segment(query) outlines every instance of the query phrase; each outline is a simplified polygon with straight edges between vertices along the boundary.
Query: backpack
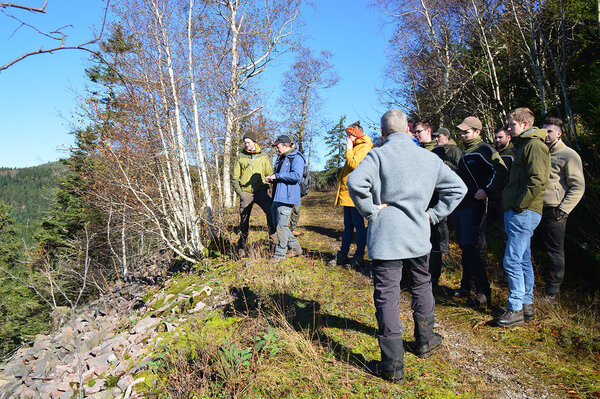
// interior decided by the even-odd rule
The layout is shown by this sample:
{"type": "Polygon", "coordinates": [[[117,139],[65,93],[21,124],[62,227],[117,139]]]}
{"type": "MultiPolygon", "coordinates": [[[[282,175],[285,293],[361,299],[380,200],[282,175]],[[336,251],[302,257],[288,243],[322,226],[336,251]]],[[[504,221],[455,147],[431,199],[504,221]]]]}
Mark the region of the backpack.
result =
{"type": "Polygon", "coordinates": [[[302,179],[300,185],[300,196],[303,197],[309,193],[310,187],[312,182],[312,178],[309,169],[309,165],[305,163],[302,179]]]}
{"type": "MultiPolygon", "coordinates": [[[[309,192],[311,186],[312,180],[312,178],[309,169],[309,165],[307,164],[305,156],[301,153],[297,152],[298,155],[302,157],[305,162],[302,178],[300,184],[300,196],[302,197],[306,196],[309,192]]],[[[290,166],[291,168],[291,163],[290,166]]]]}

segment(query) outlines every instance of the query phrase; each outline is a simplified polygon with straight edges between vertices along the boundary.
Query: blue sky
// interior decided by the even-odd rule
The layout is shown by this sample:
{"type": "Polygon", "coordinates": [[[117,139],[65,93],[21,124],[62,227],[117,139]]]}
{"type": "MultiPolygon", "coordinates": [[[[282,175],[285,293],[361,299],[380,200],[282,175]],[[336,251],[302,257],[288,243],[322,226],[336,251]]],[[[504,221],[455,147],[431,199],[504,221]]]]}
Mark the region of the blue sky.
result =
{"type": "MultiPolygon", "coordinates": [[[[72,137],[69,133],[77,123],[76,110],[78,95],[84,94],[85,68],[89,65],[87,53],[75,50],[66,50],[47,55],[37,55],[16,64],[0,74],[0,167],[27,167],[53,161],[66,156],[65,149],[72,145],[72,137]]],[[[366,127],[368,119],[375,122],[384,111],[378,101],[376,89],[382,86],[387,36],[380,11],[368,6],[369,1],[357,0],[320,0],[315,8],[304,7],[304,23],[300,31],[309,38],[305,44],[316,53],[322,50],[329,50],[334,54],[333,63],[341,78],[337,85],[323,92],[324,105],[321,110],[323,119],[336,123],[341,115],[347,115],[348,124],[360,119],[366,127]]],[[[65,30],[69,35],[67,43],[75,44],[90,39],[99,28],[105,2],[100,0],[50,0],[45,15],[34,15],[26,11],[6,10],[45,31],[71,24],[65,30]]],[[[0,13],[0,64],[4,64],[20,54],[43,47],[48,49],[53,43],[49,40],[44,40],[25,26],[14,32],[19,25],[0,13]]],[[[292,56],[278,58],[264,78],[264,86],[273,98],[277,96],[282,73],[288,70],[292,56]]],[[[319,170],[324,162],[325,148],[317,148],[317,158],[311,169],[319,170]]],[[[27,0],[19,3],[38,7],[43,1],[27,0]]]]}

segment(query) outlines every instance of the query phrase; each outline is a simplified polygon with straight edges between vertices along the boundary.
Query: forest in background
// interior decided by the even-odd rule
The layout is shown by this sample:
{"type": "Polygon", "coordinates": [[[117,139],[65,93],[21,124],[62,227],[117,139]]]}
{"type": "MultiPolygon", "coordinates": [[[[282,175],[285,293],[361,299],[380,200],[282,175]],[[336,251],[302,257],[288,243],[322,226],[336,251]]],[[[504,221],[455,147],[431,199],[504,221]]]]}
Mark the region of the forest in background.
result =
{"type": "Polygon", "coordinates": [[[28,246],[33,245],[35,232],[40,226],[55,196],[58,185],[58,178],[65,175],[67,171],[66,167],[58,161],[27,168],[0,168],[0,201],[11,207],[11,213],[15,220],[15,227],[19,240],[28,246]]]}

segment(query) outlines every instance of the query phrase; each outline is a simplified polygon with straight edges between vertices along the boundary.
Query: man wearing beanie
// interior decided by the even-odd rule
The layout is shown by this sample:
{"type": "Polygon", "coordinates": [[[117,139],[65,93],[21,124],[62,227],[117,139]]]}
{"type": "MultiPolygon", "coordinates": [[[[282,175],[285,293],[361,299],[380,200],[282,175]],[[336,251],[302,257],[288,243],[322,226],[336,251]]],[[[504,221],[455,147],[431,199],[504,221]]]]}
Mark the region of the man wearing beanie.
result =
{"type": "Polygon", "coordinates": [[[488,197],[499,198],[507,177],[507,170],[500,156],[492,146],[483,142],[480,136],[482,128],[481,122],[477,117],[469,116],[462,121],[457,127],[461,132],[461,139],[466,146],[458,166],[458,174],[468,188],[468,192],[455,211],[454,216],[457,242],[462,251],[462,263],[463,273],[460,288],[454,295],[458,297],[468,297],[467,305],[477,307],[489,306],[491,300],[491,290],[486,271],[486,262],[479,249],[481,223],[486,211],[488,197]]]}
{"type": "Polygon", "coordinates": [[[349,177],[347,184],[350,196],[358,212],[368,220],[367,241],[369,257],[373,260],[372,271],[374,286],[374,302],[378,327],[381,362],[371,362],[371,372],[398,384],[404,383],[404,361],[403,330],[399,311],[400,283],[403,272],[411,276],[412,309],[415,326],[415,340],[408,348],[419,357],[428,357],[441,346],[442,337],[434,332],[434,301],[428,269],[428,257],[431,247],[429,240],[430,224],[437,224],[440,219],[450,214],[465,194],[466,188],[458,176],[435,155],[415,146],[411,139],[406,116],[401,110],[393,109],[384,114],[381,119],[381,129],[385,144],[370,151],[349,177]],[[434,191],[439,192],[439,200],[433,208],[427,208],[434,191]]]}
{"type": "Polygon", "coordinates": [[[272,200],[267,191],[270,185],[266,182],[266,177],[273,173],[270,157],[264,152],[256,142],[256,135],[250,131],[243,136],[244,147],[238,156],[234,164],[232,183],[234,189],[240,198],[240,213],[239,238],[237,246],[239,257],[246,257],[246,247],[248,236],[250,216],[252,208],[255,203],[262,209],[266,216],[269,234],[272,240],[275,236],[275,229],[273,223],[271,211],[272,200]]]}
{"type": "Polygon", "coordinates": [[[358,121],[346,128],[345,130],[347,134],[346,147],[346,161],[338,178],[338,189],[335,202],[335,205],[342,206],[344,214],[344,229],[341,246],[335,257],[329,264],[332,265],[345,265],[349,263],[351,267],[362,267],[364,264],[364,257],[366,242],[366,229],[364,219],[356,209],[349,194],[347,184],[349,174],[356,168],[367,154],[373,147],[371,139],[368,135],[364,135],[363,129],[358,121]],[[356,230],[356,250],[352,259],[347,258],[353,234],[356,230]]]}

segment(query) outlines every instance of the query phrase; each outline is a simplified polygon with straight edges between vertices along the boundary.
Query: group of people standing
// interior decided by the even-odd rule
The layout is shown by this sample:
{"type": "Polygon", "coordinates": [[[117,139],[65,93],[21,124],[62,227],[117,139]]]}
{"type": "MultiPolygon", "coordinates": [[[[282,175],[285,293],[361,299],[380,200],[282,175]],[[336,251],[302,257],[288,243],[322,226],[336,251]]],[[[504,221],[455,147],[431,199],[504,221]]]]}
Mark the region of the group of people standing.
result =
{"type": "Polygon", "coordinates": [[[274,254],[271,261],[277,262],[290,257],[302,255],[302,249],[298,240],[290,228],[290,220],[293,216],[295,207],[299,213],[301,194],[300,184],[304,173],[306,161],[304,155],[296,148],[288,135],[279,136],[272,145],[278,156],[273,168],[270,157],[260,147],[254,134],[250,132],[243,136],[244,147],[235,161],[232,178],[232,184],[240,199],[240,214],[239,237],[237,247],[240,258],[247,256],[246,251],[251,210],[255,203],[260,206],[266,216],[269,234],[274,254]],[[272,184],[272,197],[267,193],[272,184]]]}
{"type": "MultiPolygon", "coordinates": [[[[508,114],[507,126],[496,129],[494,147],[481,139],[483,125],[477,117],[469,116],[456,126],[465,149],[460,149],[452,139],[449,130],[442,127],[434,132],[429,121],[420,121],[410,126],[406,114],[394,108],[381,117],[382,146],[375,148],[358,121],[347,128],[346,162],[340,174],[335,204],[344,207],[344,230],[340,249],[329,264],[364,266],[365,245],[372,260],[371,268],[381,360],[370,365],[372,372],[396,383],[404,382],[404,348],[421,357],[428,357],[441,346],[442,337],[434,332],[434,292],[438,287],[444,253],[448,253],[448,218],[452,215],[456,238],[462,253],[461,261],[463,272],[460,286],[452,295],[467,298],[467,304],[477,308],[491,306],[491,289],[486,270],[487,250],[485,234],[488,225],[495,221],[501,226],[504,250],[503,265],[509,289],[506,309],[494,322],[500,327],[514,327],[534,319],[533,299],[534,273],[531,258],[531,239],[537,226],[549,260],[546,276],[546,300],[556,302],[564,274],[564,242],[567,217],[582,197],[585,185],[581,160],[577,153],[561,142],[562,122],[559,118],[545,118],[541,129],[534,126],[534,113],[526,108],[517,108],[508,114]],[[415,341],[405,344],[399,309],[401,284],[404,280],[411,290],[415,341]],[[354,231],[356,234],[356,249],[351,259],[348,255],[354,231]]],[[[300,203],[299,187],[305,162],[304,156],[295,149],[288,136],[280,136],[274,143],[278,154],[274,174],[268,162],[261,171],[260,149],[251,134],[244,136],[245,147],[234,168],[234,186],[240,197],[241,226],[239,247],[242,252],[247,238],[249,212],[254,201],[266,212],[271,237],[275,243],[274,261],[301,254],[302,248],[287,225],[293,206],[300,203]],[[269,214],[266,190],[269,183],[273,183],[273,198],[269,214]]]]}

